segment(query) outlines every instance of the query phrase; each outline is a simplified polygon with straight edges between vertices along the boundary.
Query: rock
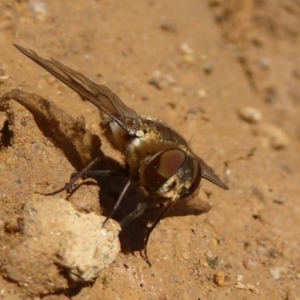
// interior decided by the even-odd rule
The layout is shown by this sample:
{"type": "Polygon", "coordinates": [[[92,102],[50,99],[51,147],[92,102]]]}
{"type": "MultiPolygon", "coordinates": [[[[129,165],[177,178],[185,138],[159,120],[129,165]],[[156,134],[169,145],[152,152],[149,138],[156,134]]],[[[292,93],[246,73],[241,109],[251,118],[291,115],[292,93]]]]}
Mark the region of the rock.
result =
{"type": "Polygon", "coordinates": [[[48,11],[46,2],[41,1],[33,1],[29,3],[29,7],[32,12],[33,12],[34,16],[37,21],[43,21],[46,19],[48,11]]]}
{"type": "Polygon", "coordinates": [[[186,43],[182,43],[180,46],[180,50],[183,55],[192,55],[194,54],[194,50],[189,46],[190,45],[186,43]]]}
{"type": "Polygon", "coordinates": [[[203,99],[207,98],[207,93],[205,89],[200,89],[199,91],[198,89],[197,96],[203,99]]]}
{"type": "Polygon", "coordinates": [[[168,74],[164,74],[162,77],[162,81],[166,83],[167,84],[172,85],[176,84],[176,80],[172,75],[168,74]]]}
{"type": "Polygon", "coordinates": [[[186,43],[182,43],[180,46],[180,51],[182,55],[182,59],[181,59],[183,64],[186,65],[193,65],[195,63],[196,59],[194,54],[194,50],[186,43]]]}
{"type": "Polygon", "coordinates": [[[213,72],[214,68],[212,64],[207,63],[207,64],[204,65],[203,70],[205,73],[205,74],[209,75],[213,72]]]}
{"type": "Polygon", "coordinates": [[[220,270],[218,271],[214,274],[213,279],[214,283],[219,286],[223,286],[227,284],[228,284],[228,283],[230,279],[228,275],[223,272],[223,271],[220,270]]]}
{"type": "Polygon", "coordinates": [[[257,126],[253,129],[255,134],[262,137],[262,141],[264,146],[269,147],[269,146],[276,150],[284,149],[288,146],[290,141],[287,135],[281,128],[274,124],[270,123],[262,123],[257,126]]]}
{"type": "Polygon", "coordinates": [[[182,58],[182,62],[188,65],[192,65],[195,64],[196,60],[195,56],[192,54],[185,54],[187,55],[183,55],[182,58]]]}
{"type": "Polygon", "coordinates": [[[244,107],[240,109],[239,109],[238,113],[241,118],[242,119],[247,122],[250,123],[258,123],[261,121],[262,117],[261,112],[257,109],[253,107],[244,107]]]}
{"type": "Polygon", "coordinates": [[[274,280],[278,280],[280,279],[282,274],[286,273],[286,269],[282,267],[273,267],[269,269],[269,271],[273,279],[274,280]]]}
{"type": "Polygon", "coordinates": [[[260,69],[267,70],[270,68],[270,61],[266,58],[260,58],[258,61],[258,65],[262,68],[260,69]]]}
{"type": "Polygon", "coordinates": [[[17,243],[15,237],[11,235],[14,241],[5,253],[5,257],[1,262],[7,278],[21,286],[26,287],[26,292],[35,295],[43,295],[68,289],[71,283],[92,281],[97,277],[100,271],[114,261],[120,249],[118,235],[120,228],[117,223],[111,220],[103,228],[102,225],[105,218],[94,214],[82,214],[76,211],[70,203],[63,199],[55,198],[36,197],[26,202],[22,216],[16,219],[21,219],[21,237],[17,243]]]}

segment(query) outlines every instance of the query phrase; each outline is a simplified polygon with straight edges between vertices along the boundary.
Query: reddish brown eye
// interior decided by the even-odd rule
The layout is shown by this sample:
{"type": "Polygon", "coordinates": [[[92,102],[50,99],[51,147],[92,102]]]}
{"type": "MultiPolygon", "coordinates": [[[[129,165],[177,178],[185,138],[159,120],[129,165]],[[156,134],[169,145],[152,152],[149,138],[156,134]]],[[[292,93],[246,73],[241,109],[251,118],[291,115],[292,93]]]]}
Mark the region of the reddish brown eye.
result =
{"type": "Polygon", "coordinates": [[[180,150],[176,149],[172,149],[164,152],[161,154],[160,165],[158,169],[158,172],[164,177],[168,179],[174,175],[182,165],[185,159],[185,153],[180,150]]]}
{"type": "Polygon", "coordinates": [[[202,176],[202,169],[200,164],[197,160],[193,159],[193,173],[191,181],[191,185],[189,189],[189,195],[192,195],[197,189],[199,187],[202,176]]]}
{"type": "Polygon", "coordinates": [[[185,160],[186,156],[184,152],[178,149],[171,149],[160,152],[153,157],[147,164],[143,173],[143,178],[145,182],[145,186],[146,186],[148,190],[153,191],[158,189],[170,178],[176,173],[183,164],[185,160]]]}

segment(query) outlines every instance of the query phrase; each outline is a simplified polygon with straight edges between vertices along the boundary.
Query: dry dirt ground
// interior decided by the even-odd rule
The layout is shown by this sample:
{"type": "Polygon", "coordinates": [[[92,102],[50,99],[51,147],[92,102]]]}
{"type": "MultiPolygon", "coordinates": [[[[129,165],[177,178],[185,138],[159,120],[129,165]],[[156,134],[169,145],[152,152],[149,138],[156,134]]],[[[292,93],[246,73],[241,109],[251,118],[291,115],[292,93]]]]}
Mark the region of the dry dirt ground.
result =
{"type": "MultiPolygon", "coordinates": [[[[44,97],[46,105],[33,104],[29,108],[13,100],[1,103],[0,194],[0,243],[1,247],[0,270],[0,299],[6,299],[153,299],[278,299],[293,300],[300,299],[300,198],[300,118],[300,0],[210,0],[151,0],[147,1],[71,0],[33,1],[1,0],[0,8],[0,97],[15,88],[44,97]],[[148,247],[149,256],[153,264],[150,268],[140,254],[142,234],[149,216],[142,217],[120,234],[121,249],[114,262],[102,270],[94,282],[75,284],[62,263],[51,261],[50,249],[61,260],[49,239],[65,210],[56,205],[66,198],[65,191],[54,197],[43,197],[35,191],[50,192],[64,186],[71,174],[98,153],[101,138],[103,152],[118,161],[122,161],[120,154],[111,149],[101,134],[99,111],[15,49],[12,42],[33,49],[46,58],[53,57],[94,80],[113,89],[127,105],[141,114],[163,119],[189,140],[193,150],[209,163],[229,186],[229,191],[222,190],[203,179],[199,193],[192,199],[178,204],[152,233],[148,247]],[[34,227],[35,233],[29,230],[36,205],[44,202],[57,220],[50,225],[42,218],[43,227],[34,227]],[[43,118],[42,113],[52,102],[59,107],[55,116],[43,118]]],[[[99,185],[92,182],[79,188],[69,199],[79,213],[70,206],[66,210],[79,216],[84,212],[102,213],[104,205],[112,206],[124,182],[120,179],[108,180],[101,186],[103,207],[98,204],[99,185]]],[[[129,212],[141,195],[132,189],[115,217],[129,212]]],[[[91,236],[84,244],[87,252],[96,240],[91,236]]],[[[67,237],[59,240],[60,247],[70,242],[67,237]]],[[[85,235],[91,229],[87,227],[78,236],[85,235]]]]}

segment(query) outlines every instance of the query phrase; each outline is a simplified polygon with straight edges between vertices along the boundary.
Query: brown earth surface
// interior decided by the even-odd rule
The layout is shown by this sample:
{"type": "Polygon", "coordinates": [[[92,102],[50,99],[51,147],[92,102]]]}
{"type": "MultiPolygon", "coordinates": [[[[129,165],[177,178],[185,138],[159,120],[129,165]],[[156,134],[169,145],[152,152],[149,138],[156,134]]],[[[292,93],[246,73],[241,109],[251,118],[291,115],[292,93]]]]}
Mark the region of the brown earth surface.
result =
{"type": "MultiPolygon", "coordinates": [[[[0,299],[202,299],[300,299],[300,117],[300,0],[253,1],[223,0],[198,1],[194,0],[105,1],[99,0],[31,1],[1,0],[0,8],[0,97],[15,88],[41,96],[41,104],[22,105],[12,100],[0,103],[1,146],[0,151],[0,247],[0,299]],[[141,114],[163,119],[186,138],[194,151],[213,167],[230,188],[228,192],[204,180],[198,194],[190,200],[178,203],[153,232],[148,245],[151,268],[140,255],[142,234],[149,216],[144,215],[120,234],[121,250],[114,262],[102,270],[94,282],[73,283],[65,269],[49,254],[54,246],[49,234],[49,253],[31,235],[29,244],[24,233],[24,212],[38,192],[49,192],[59,189],[68,181],[72,172],[81,168],[99,152],[100,138],[102,152],[122,163],[122,156],[110,147],[101,133],[99,111],[15,49],[12,43],[33,49],[45,58],[52,57],[115,91],[126,104],[141,114]],[[46,108],[54,109],[56,113],[43,117],[46,108]]],[[[121,179],[106,180],[101,186],[103,207],[98,205],[99,186],[92,180],[78,188],[68,199],[78,211],[101,213],[106,205],[111,208],[125,181],[121,179]]],[[[115,218],[130,212],[141,195],[133,189],[128,193],[115,218]]],[[[56,197],[39,196],[37,201],[52,201],[54,211],[56,197]]],[[[52,230],[50,226],[36,231],[52,230]]],[[[63,191],[58,197],[67,198],[63,191]]],[[[59,210],[54,214],[59,219],[59,210]]]]}

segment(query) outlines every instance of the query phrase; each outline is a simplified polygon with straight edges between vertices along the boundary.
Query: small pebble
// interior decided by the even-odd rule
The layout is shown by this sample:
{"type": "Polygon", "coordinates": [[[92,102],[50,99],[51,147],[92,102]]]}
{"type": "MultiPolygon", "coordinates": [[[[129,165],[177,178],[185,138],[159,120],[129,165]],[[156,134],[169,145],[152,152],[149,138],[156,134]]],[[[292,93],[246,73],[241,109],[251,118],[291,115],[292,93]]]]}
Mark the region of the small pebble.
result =
{"type": "Polygon", "coordinates": [[[213,65],[211,64],[207,64],[203,67],[203,71],[208,75],[212,73],[213,69],[213,65]]]}
{"type": "Polygon", "coordinates": [[[8,80],[9,79],[9,75],[2,75],[1,77],[0,75],[0,80],[3,81],[8,80]]]}
{"type": "Polygon", "coordinates": [[[237,277],[237,282],[239,282],[243,281],[244,277],[242,274],[238,274],[237,277]]]}
{"type": "Polygon", "coordinates": [[[187,114],[189,114],[196,115],[198,112],[199,111],[195,108],[190,108],[187,110],[187,114]]]}
{"type": "Polygon", "coordinates": [[[215,284],[219,285],[217,286],[222,286],[227,285],[225,284],[229,281],[229,277],[222,271],[217,271],[214,275],[213,279],[215,284]]]}
{"type": "Polygon", "coordinates": [[[273,279],[273,280],[277,280],[281,278],[281,274],[284,273],[285,273],[286,269],[285,271],[285,268],[279,267],[273,267],[275,268],[270,268],[269,271],[273,279]]]}
{"type": "Polygon", "coordinates": [[[261,68],[261,69],[266,70],[268,70],[270,67],[270,61],[266,58],[262,58],[258,60],[258,63],[261,68]]]}
{"type": "Polygon", "coordinates": [[[154,72],[153,70],[153,77],[157,79],[161,78],[162,74],[163,73],[159,70],[155,70],[154,72]]]}
{"type": "Polygon", "coordinates": [[[4,76],[0,76],[0,84],[2,84],[6,82],[9,78],[9,76],[7,75],[2,75],[4,76]]]}
{"type": "Polygon", "coordinates": [[[214,269],[218,267],[219,263],[218,257],[207,257],[207,259],[206,260],[209,266],[214,269]]]}
{"type": "Polygon", "coordinates": [[[281,128],[274,124],[270,123],[264,123],[262,124],[261,124],[255,128],[254,129],[254,134],[255,134],[264,138],[265,138],[263,141],[265,146],[269,146],[276,150],[280,150],[285,148],[289,145],[290,141],[289,138],[285,132],[281,128]]]}
{"type": "Polygon", "coordinates": [[[150,79],[148,82],[149,84],[153,86],[159,90],[163,90],[162,89],[159,83],[156,79],[150,79]]]}
{"type": "Polygon", "coordinates": [[[161,25],[160,28],[165,31],[173,33],[177,33],[177,30],[174,24],[169,23],[165,23],[161,25]]]}
{"type": "Polygon", "coordinates": [[[176,80],[175,79],[172,75],[166,74],[162,76],[162,80],[166,83],[171,85],[176,83],[176,80]]]}
{"type": "Polygon", "coordinates": [[[207,98],[207,93],[205,89],[200,89],[197,93],[198,96],[203,99],[207,98]]]}
{"type": "Polygon", "coordinates": [[[237,282],[235,286],[236,288],[241,289],[246,289],[246,285],[240,282],[237,282]]]}
{"type": "Polygon", "coordinates": [[[180,46],[180,52],[181,50],[182,54],[187,55],[192,55],[194,54],[194,50],[186,43],[182,43],[180,46]]]}
{"type": "Polygon", "coordinates": [[[51,76],[46,76],[46,79],[49,84],[52,85],[56,82],[57,82],[57,79],[55,77],[51,76]]]}
{"type": "Polygon", "coordinates": [[[196,60],[194,55],[192,54],[187,54],[183,56],[182,59],[183,62],[188,65],[192,65],[196,63],[195,62],[196,60]]]}
{"type": "Polygon", "coordinates": [[[257,109],[253,107],[244,107],[240,109],[239,109],[238,113],[241,118],[245,121],[249,123],[258,123],[261,121],[262,117],[261,112],[257,109]]]}
{"type": "Polygon", "coordinates": [[[37,21],[43,21],[46,19],[47,13],[47,5],[45,2],[41,1],[32,1],[34,2],[30,2],[29,5],[30,10],[34,13],[34,16],[37,21]]]}
{"type": "Polygon", "coordinates": [[[183,93],[183,88],[181,87],[174,87],[172,90],[172,92],[177,93],[183,93]]]}
{"type": "Polygon", "coordinates": [[[172,85],[176,84],[176,80],[172,75],[168,74],[161,74],[163,73],[159,70],[155,70],[153,73],[153,78],[149,81],[152,81],[147,83],[154,85],[156,84],[153,82],[157,82],[158,85],[160,85],[160,83],[165,84],[172,85]]]}

